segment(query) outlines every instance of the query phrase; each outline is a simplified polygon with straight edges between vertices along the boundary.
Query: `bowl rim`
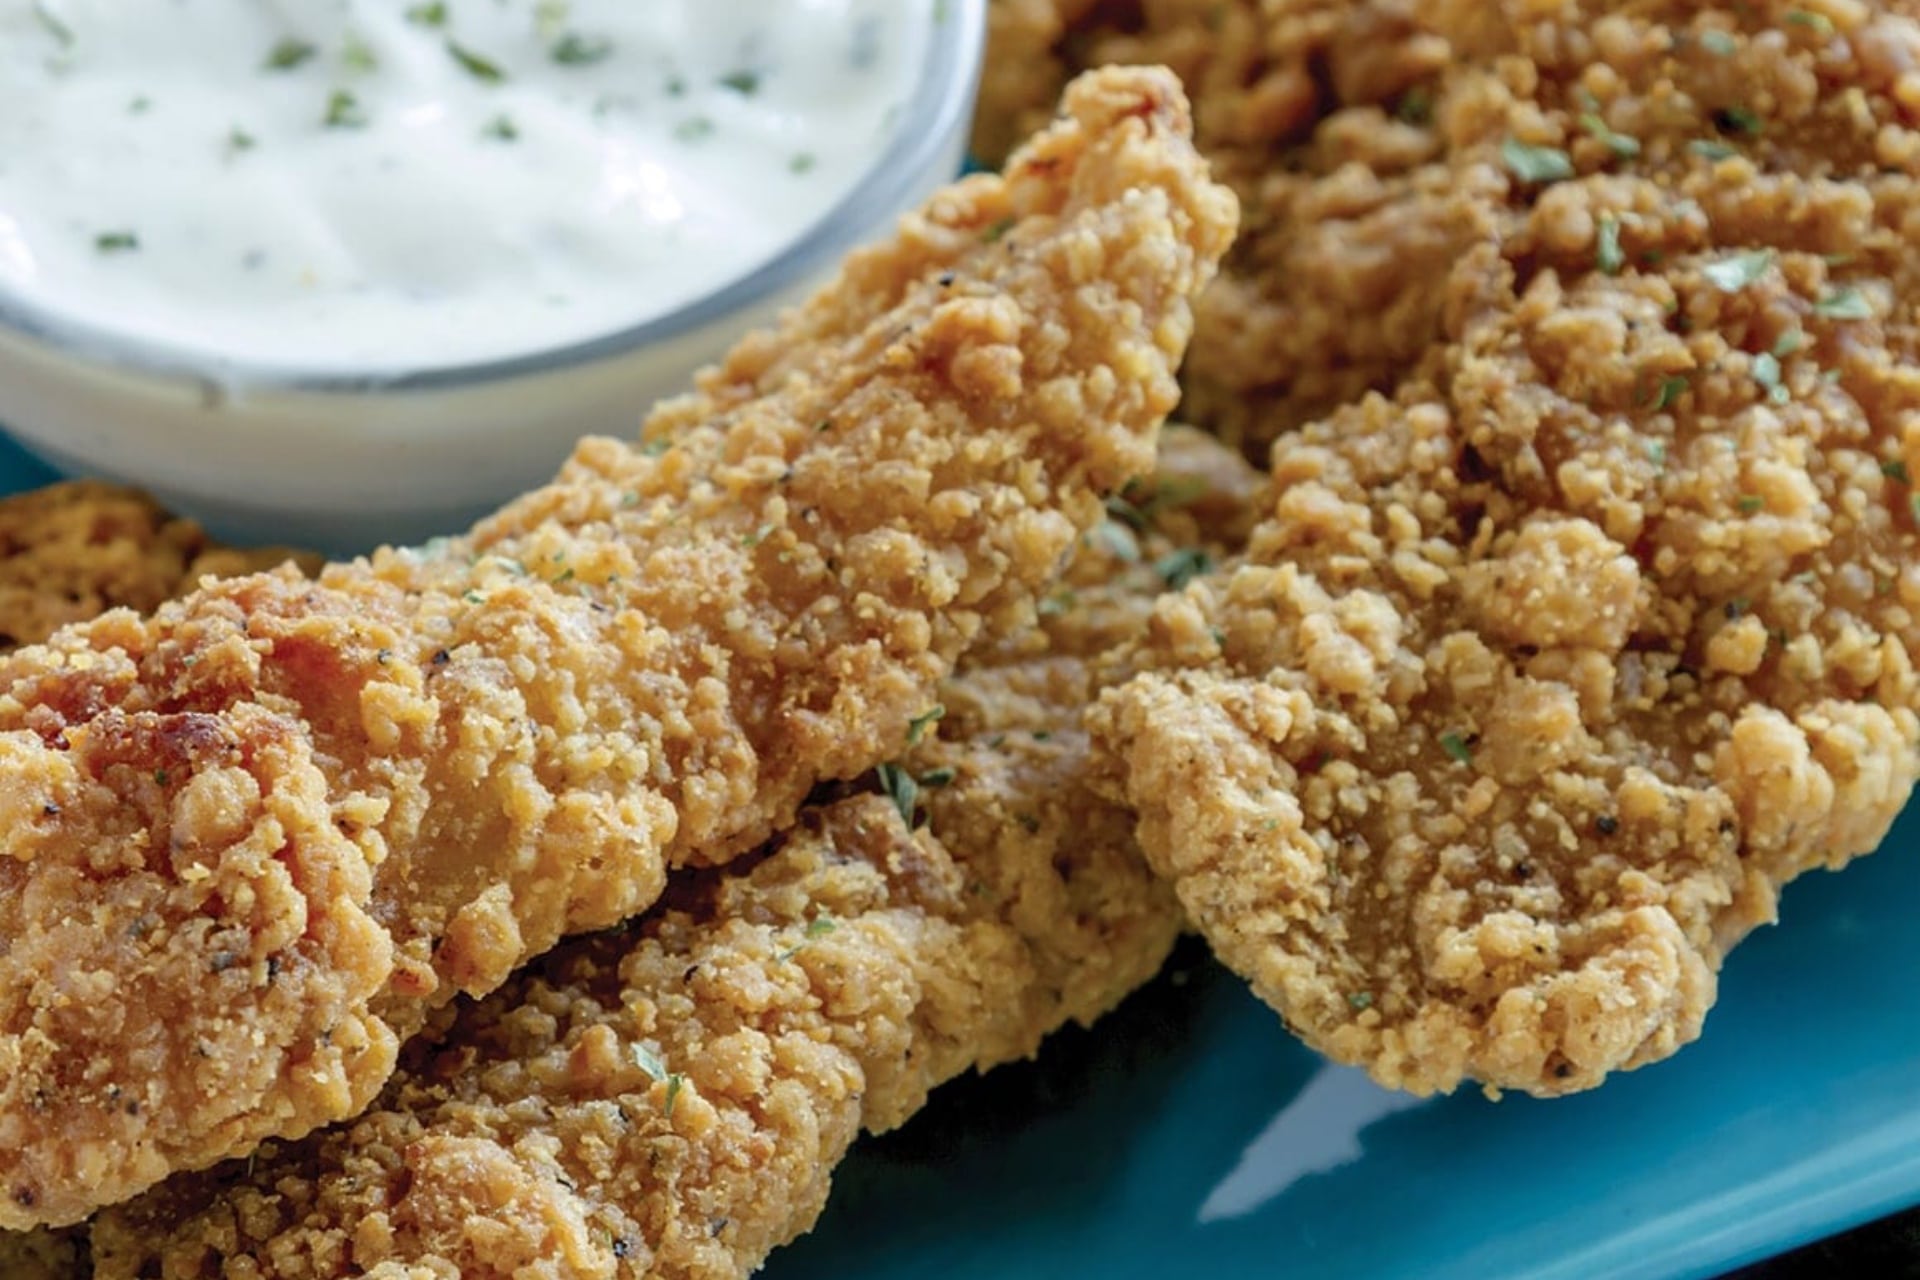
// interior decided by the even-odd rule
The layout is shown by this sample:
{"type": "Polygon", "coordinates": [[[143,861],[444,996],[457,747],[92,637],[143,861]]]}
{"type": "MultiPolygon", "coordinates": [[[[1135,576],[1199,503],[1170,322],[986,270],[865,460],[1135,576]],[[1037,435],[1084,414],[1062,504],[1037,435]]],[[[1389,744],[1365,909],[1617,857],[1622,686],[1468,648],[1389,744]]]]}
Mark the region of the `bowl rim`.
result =
{"type": "Polygon", "coordinates": [[[880,219],[905,214],[916,191],[916,180],[968,129],[985,53],[987,0],[922,0],[932,29],[915,93],[900,112],[889,142],[840,201],[762,264],[672,311],[600,336],[512,356],[410,369],[366,372],[224,358],[210,351],[122,334],[106,326],[65,320],[0,291],[0,328],[116,372],[185,379],[222,388],[331,394],[453,390],[560,371],[593,363],[686,335],[806,281],[824,261],[836,260],[880,219]]]}

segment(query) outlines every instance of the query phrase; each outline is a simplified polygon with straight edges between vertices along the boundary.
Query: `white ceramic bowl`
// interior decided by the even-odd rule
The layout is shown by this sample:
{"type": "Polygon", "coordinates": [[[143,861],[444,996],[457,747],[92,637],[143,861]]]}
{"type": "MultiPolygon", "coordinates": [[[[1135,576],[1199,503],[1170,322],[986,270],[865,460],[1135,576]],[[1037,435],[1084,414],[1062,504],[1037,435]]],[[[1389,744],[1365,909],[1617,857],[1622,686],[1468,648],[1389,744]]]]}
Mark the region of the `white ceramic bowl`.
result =
{"type": "Polygon", "coordinates": [[[390,376],[302,375],[193,358],[106,334],[83,335],[36,321],[0,298],[0,422],[28,448],[62,471],[136,483],[229,540],[292,543],[343,554],[457,531],[507,498],[548,480],[578,438],[588,434],[632,435],[650,404],[688,388],[691,374],[828,276],[848,249],[886,233],[897,218],[955,175],[962,165],[984,45],[985,0],[950,0],[929,45],[929,60],[896,138],[841,205],[758,270],[674,313],[588,342],[528,357],[390,376]]]}

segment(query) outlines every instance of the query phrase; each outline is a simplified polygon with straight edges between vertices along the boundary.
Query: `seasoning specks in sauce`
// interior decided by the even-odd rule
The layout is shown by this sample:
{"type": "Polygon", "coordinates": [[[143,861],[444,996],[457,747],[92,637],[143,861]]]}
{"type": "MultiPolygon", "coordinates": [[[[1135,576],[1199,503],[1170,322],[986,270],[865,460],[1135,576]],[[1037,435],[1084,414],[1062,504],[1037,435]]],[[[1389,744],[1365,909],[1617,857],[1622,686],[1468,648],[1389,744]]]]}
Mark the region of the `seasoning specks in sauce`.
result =
{"type": "Polygon", "coordinates": [[[933,0],[571,0],[340,1],[289,6],[246,0],[0,0],[0,273],[0,301],[51,321],[265,367],[391,371],[465,364],[565,347],[664,315],[761,266],[848,196],[883,150],[923,67],[938,15],[933,0]]]}

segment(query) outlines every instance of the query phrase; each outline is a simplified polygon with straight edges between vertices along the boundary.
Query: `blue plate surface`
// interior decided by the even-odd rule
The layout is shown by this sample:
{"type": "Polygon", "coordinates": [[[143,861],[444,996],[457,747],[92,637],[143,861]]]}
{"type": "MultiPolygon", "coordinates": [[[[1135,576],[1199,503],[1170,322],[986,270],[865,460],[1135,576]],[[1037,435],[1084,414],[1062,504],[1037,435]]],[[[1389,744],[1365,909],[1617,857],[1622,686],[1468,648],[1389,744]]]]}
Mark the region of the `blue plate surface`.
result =
{"type": "MultiPolygon", "coordinates": [[[[1061,1277],[1341,1277],[1494,1280],[1705,1276],[1920,1200],[1920,945],[1920,808],[1898,824],[1883,851],[1840,876],[1813,874],[1785,893],[1785,928],[1764,930],[1732,955],[1704,1039],[1671,1061],[1616,1079],[1599,1092],[1551,1102],[1466,1095],[1419,1104],[1324,1063],[1286,1036],[1277,1019],[1189,942],[1167,974],[1092,1032],[1070,1031],[1050,1042],[1038,1061],[951,1084],[903,1131],[864,1143],[844,1168],[820,1229],[769,1264],[767,1280],[1018,1280],[1061,1277]]],[[[0,493],[47,481],[47,471],[0,440],[0,493]]]]}
{"type": "Polygon", "coordinates": [[[1911,983],[1919,968],[1920,806],[1903,817],[1881,852],[1840,875],[1813,873],[1785,893],[1782,928],[1763,930],[1731,955],[1704,1039],[1667,1062],[1616,1078],[1596,1092],[1553,1101],[1465,1094],[1423,1103],[1378,1089],[1355,1071],[1329,1066],[1288,1037],[1273,1015],[1191,941],[1164,977],[1091,1032],[1058,1036],[1035,1062],[949,1085],[907,1129],[862,1145],[845,1167],[821,1227],[768,1266],[767,1280],[928,1280],[943,1278],[1321,1277],[1516,1280],[1707,1276],[1920,1200],[1920,1008],[1911,983]]]}

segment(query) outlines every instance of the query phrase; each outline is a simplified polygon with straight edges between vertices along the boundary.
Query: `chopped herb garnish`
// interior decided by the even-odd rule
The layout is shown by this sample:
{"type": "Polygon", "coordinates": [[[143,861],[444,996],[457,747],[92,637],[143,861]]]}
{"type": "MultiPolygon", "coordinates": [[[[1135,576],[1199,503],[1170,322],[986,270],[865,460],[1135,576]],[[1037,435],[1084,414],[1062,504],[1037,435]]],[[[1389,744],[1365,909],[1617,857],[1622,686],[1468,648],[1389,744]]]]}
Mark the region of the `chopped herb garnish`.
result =
{"type": "Polygon", "coordinates": [[[1865,296],[1855,286],[1848,286],[1824,296],[1814,306],[1815,313],[1823,318],[1846,320],[1860,320],[1872,318],[1872,308],[1865,296]]]}
{"type": "Polygon", "coordinates": [[[721,86],[744,96],[751,96],[757,93],[760,86],[760,74],[750,70],[739,70],[721,76],[718,82],[721,86]]]}
{"type": "Polygon", "coordinates": [[[148,113],[152,105],[152,101],[147,95],[138,95],[130,101],[127,108],[129,113],[137,115],[148,113]]]}
{"type": "Polygon", "coordinates": [[[63,47],[70,48],[76,41],[76,36],[71,27],[55,13],[45,0],[34,0],[31,11],[37,23],[63,47]]]}
{"type": "Polygon", "coordinates": [[[551,47],[550,56],[556,63],[572,66],[590,65],[604,60],[613,53],[612,41],[605,37],[592,37],[570,32],[561,36],[551,47]]]}
{"type": "Polygon", "coordinates": [[[1781,367],[1778,358],[1770,353],[1762,353],[1752,358],[1751,372],[1754,380],[1764,388],[1772,389],[1780,385],[1781,367]]]}
{"type": "Polygon", "coordinates": [[[1004,238],[1014,225],[1015,220],[1010,217],[1001,219],[988,226],[982,233],[981,240],[986,243],[995,243],[1004,238]]]}
{"type": "Polygon", "coordinates": [[[1137,563],[1141,557],[1139,545],[1133,531],[1117,521],[1108,519],[1095,526],[1088,536],[1090,543],[1101,545],[1115,557],[1128,563],[1137,563]]]}
{"type": "Polygon", "coordinates": [[[1357,1012],[1364,1012],[1372,1006],[1373,1000],[1371,993],[1362,992],[1348,994],[1347,1001],[1351,1009],[1357,1012]]]}
{"type": "Polygon", "coordinates": [[[1753,495],[1743,495],[1738,498],[1736,505],[1739,512],[1746,515],[1756,514],[1764,509],[1765,503],[1761,497],[1753,495]]]}
{"type": "Polygon", "coordinates": [[[796,175],[803,175],[812,171],[817,163],[817,158],[810,152],[801,152],[793,155],[788,162],[788,171],[796,175]]]}
{"type": "Polygon", "coordinates": [[[1789,11],[1784,17],[1788,24],[1806,27],[1820,34],[1831,34],[1834,29],[1832,21],[1824,14],[1797,9],[1789,11]]]}
{"type": "Polygon", "coordinates": [[[656,1053],[644,1044],[636,1043],[631,1046],[630,1053],[635,1063],[651,1080],[658,1081],[665,1079],[668,1074],[665,1064],[656,1053]]]}
{"type": "Polygon", "coordinates": [[[1755,113],[1744,107],[1733,106],[1722,108],[1714,112],[1712,118],[1716,127],[1724,133],[1745,136],[1756,136],[1762,131],[1762,122],[1755,113]]]}
{"type": "Polygon", "coordinates": [[[357,36],[350,35],[345,42],[342,53],[342,61],[348,69],[358,72],[367,73],[376,70],[378,65],[377,58],[371,46],[357,36]]]}
{"type": "Polygon", "coordinates": [[[1773,262],[1774,253],[1770,248],[1740,252],[1708,264],[1702,268],[1702,273],[1708,281],[1724,292],[1737,292],[1753,284],[1762,277],[1773,262]]]}
{"type": "Polygon", "coordinates": [[[343,90],[335,90],[329,97],[327,108],[323,120],[327,128],[361,128],[367,125],[368,119],[353,93],[343,90]]]}
{"type": "Polygon", "coordinates": [[[665,1097],[663,1103],[663,1115],[669,1119],[672,1115],[677,1099],[684,1085],[684,1077],[680,1074],[676,1073],[668,1076],[665,1097]]]}
{"type": "Polygon", "coordinates": [[[1673,405],[1688,388],[1687,379],[1678,375],[1665,377],[1656,387],[1649,405],[1655,411],[1663,410],[1673,405]]]}
{"type": "Polygon", "coordinates": [[[1716,161],[1732,157],[1738,153],[1734,147],[1721,141],[1708,139],[1698,139],[1689,143],[1689,150],[1705,158],[1716,161]]]}
{"type": "Polygon", "coordinates": [[[1574,176],[1575,170],[1566,152],[1558,148],[1530,145],[1511,138],[1502,143],[1501,156],[1506,167],[1516,178],[1529,183],[1546,183],[1568,179],[1574,176]]]}
{"type": "Polygon", "coordinates": [[[310,42],[294,37],[286,37],[277,42],[270,51],[265,62],[265,69],[280,71],[293,69],[312,59],[318,52],[317,47],[310,42]]]}
{"type": "Polygon", "coordinates": [[[833,932],[837,927],[837,922],[830,916],[818,916],[808,924],[805,930],[805,936],[810,939],[817,938],[833,932]]]}
{"type": "Polygon", "coordinates": [[[1181,590],[1197,577],[1207,574],[1215,567],[1208,552],[1198,548],[1184,548],[1169,553],[1155,562],[1154,569],[1171,590],[1181,590]]]}
{"type": "Polygon", "coordinates": [[[1784,331],[1776,340],[1771,349],[1773,355],[1778,358],[1790,355],[1802,349],[1806,341],[1806,336],[1802,330],[1795,328],[1784,331]]]}
{"type": "Polygon", "coordinates": [[[917,745],[923,738],[927,729],[940,720],[946,715],[946,708],[942,705],[937,705],[910,720],[907,732],[906,741],[909,748],[917,745]]]}
{"type": "Polygon", "coordinates": [[[1880,466],[1881,473],[1885,476],[1903,484],[1911,483],[1906,461],[1896,459],[1882,462],[1880,466]]]}
{"type": "Polygon", "coordinates": [[[228,151],[232,153],[238,153],[252,150],[257,144],[255,137],[243,129],[236,126],[230,130],[226,143],[228,151]]]}
{"type": "Polygon", "coordinates": [[[519,139],[519,131],[513,119],[509,115],[502,114],[493,118],[482,130],[483,136],[497,140],[510,142],[519,139]]]}
{"type": "Polygon", "coordinates": [[[1664,470],[1667,456],[1667,446],[1664,441],[1655,440],[1647,442],[1646,451],[1648,458],[1657,471],[1664,470]]]}
{"type": "Polygon", "coordinates": [[[681,142],[695,142],[705,139],[713,133],[714,126],[711,120],[703,116],[695,116],[682,121],[674,128],[674,137],[681,142]]]}
{"type": "Polygon", "coordinates": [[[1730,56],[1737,51],[1737,41],[1730,33],[1716,29],[1703,32],[1698,43],[1709,52],[1719,56],[1730,56]]]}
{"type": "Polygon", "coordinates": [[[499,83],[505,80],[506,74],[498,64],[452,40],[447,40],[446,50],[463,69],[480,81],[491,84],[499,83]]]}
{"type": "Polygon", "coordinates": [[[137,233],[129,230],[103,232],[95,237],[95,249],[102,253],[113,253],[133,251],[139,249],[140,243],[137,233]]]}
{"type": "Polygon", "coordinates": [[[1625,265],[1625,258],[1620,239],[1620,226],[1617,217],[1608,213],[1599,219],[1597,237],[1596,264],[1602,273],[1609,276],[1618,275],[1625,265]]]}
{"type": "Polygon", "coordinates": [[[1580,122],[1583,129],[1592,137],[1606,145],[1615,155],[1625,158],[1640,155],[1641,145],[1637,139],[1613,131],[1597,113],[1587,113],[1581,117],[1580,122]]]}
{"type": "Polygon", "coordinates": [[[1450,731],[1441,735],[1439,742],[1444,752],[1454,761],[1461,764],[1470,764],[1472,757],[1471,750],[1467,742],[1459,732],[1450,731]]]}
{"type": "Polygon", "coordinates": [[[1417,125],[1427,125],[1432,119],[1433,100],[1430,92],[1423,87],[1417,86],[1408,90],[1401,98],[1395,109],[1395,117],[1405,123],[1417,125]]]}
{"type": "Polygon", "coordinates": [[[416,25],[435,27],[441,27],[446,24],[448,17],[448,7],[444,0],[434,0],[434,2],[414,4],[405,11],[406,20],[416,25]]]}
{"type": "Polygon", "coordinates": [[[894,763],[880,765],[877,772],[882,790],[893,803],[909,831],[913,828],[918,796],[918,786],[914,778],[904,767],[894,763]]]}
{"type": "Polygon", "coordinates": [[[1072,590],[1061,590],[1041,601],[1037,608],[1039,615],[1043,617],[1063,615],[1077,604],[1077,596],[1072,590]]]}
{"type": "Polygon", "coordinates": [[[955,770],[949,767],[941,767],[928,771],[920,776],[919,781],[922,788],[942,787],[951,784],[956,776],[955,770]]]}

